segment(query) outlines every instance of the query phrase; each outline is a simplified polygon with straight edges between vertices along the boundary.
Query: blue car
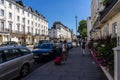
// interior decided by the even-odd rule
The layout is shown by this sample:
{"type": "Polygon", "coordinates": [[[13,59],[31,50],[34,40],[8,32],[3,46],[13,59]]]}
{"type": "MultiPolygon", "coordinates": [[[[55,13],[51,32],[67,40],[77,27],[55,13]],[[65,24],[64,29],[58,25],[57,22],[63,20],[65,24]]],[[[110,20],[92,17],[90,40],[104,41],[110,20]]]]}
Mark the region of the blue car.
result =
{"type": "Polygon", "coordinates": [[[55,45],[51,43],[45,43],[38,45],[37,49],[35,49],[32,51],[34,54],[35,63],[36,62],[40,62],[47,61],[54,58],[55,56],[56,50],[55,49],[55,45]]]}
{"type": "Polygon", "coordinates": [[[73,47],[72,42],[67,42],[68,48],[71,49],[73,47]]]}

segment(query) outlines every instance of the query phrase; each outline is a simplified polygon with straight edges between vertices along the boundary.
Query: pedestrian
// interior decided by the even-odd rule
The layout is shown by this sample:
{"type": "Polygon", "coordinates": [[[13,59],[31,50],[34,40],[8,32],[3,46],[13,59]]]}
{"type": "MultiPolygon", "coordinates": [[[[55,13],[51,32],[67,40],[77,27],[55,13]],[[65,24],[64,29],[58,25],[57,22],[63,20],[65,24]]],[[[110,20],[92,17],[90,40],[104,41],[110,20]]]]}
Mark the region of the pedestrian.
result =
{"type": "Polygon", "coordinates": [[[79,43],[80,49],[81,47],[81,40],[80,38],[79,43]]]}
{"type": "Polygon", "coordinates": [[[62,60],[64,63],[67,59],[67,41],[65,40],[62,45],[62,60]]]}
{"type": "Polygon", "coordinates": [[[85,56],[85,42],[84,38],[81,42],[82,52],[83,56],[85,56]]]}

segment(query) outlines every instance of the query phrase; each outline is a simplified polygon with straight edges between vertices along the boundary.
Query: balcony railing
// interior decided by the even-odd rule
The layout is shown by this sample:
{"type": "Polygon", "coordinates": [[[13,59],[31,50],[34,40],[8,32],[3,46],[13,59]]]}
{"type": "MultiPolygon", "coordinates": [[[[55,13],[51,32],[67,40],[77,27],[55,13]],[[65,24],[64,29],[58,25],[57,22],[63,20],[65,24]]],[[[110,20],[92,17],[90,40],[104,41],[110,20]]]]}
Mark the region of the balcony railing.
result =
{"type": "Polygon", "coordinates": [[[108,0],[110,1],[106,4],[104,9],[103,10],[100,14],[100,21],[106,16],[104,15],[108,15],[107,14],[118,1],[119,0],[108,0]]]}

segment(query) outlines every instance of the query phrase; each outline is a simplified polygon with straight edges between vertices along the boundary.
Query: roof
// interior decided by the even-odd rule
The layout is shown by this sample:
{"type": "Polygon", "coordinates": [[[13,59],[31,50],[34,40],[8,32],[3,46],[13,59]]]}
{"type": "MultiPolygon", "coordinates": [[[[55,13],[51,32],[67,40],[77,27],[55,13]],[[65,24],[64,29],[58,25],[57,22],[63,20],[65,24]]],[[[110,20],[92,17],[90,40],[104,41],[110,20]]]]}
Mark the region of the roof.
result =
{"type": "Polygon", "coordinates": [[[0,49],[1,50],[9,49],[18,48],[26,48],[28,47],[18,46],[1,46],[0,49]]]}

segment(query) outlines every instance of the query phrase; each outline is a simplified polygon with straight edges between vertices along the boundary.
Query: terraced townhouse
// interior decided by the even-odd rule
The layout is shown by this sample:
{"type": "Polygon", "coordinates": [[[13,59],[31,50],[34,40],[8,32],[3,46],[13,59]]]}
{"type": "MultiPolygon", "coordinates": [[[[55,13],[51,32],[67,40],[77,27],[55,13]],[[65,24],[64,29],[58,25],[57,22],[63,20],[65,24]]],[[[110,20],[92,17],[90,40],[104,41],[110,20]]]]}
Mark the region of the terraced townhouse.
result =
{"type": "Polygon", "coordinates": [[[63,40],[72,41],[74,39],[74,35],[72,30],[71,30],[66,26],[61,23],[62,22],[57,21],[55,22],[54,22],[52,27],[51,28],[50,30],[49,28],[49,36],[51,40],[58,40],[65,41],[63,40]]]}
{"type": "Polygon", "coordinates": [[[119,46],[120,40],[120,26],[119,28],[120,24],[120,10],[119,12],[120,8],[120,0],[92,0],[91,11],[91,18],[92,22],[91,20],[92,26],[92,30],[91,28],[90,34],[92,38],[97,39],[101,37],[106,37],[108,35],[112,35],[112,37],[117,37],[117,43],[119,46]]]}
{"type": "Polygon", "coordinates": [[[0,0],[0,42],[7,41],[15,41],[21,43],[21,44],[25,42],[28,44],[32,44],[36,42],[37,42],[42,39],[46,39],[48,36],[48,22],[46,18],[40,13],[36,10],[34,10],[30,7],[28,7],[20,0],[16,1],[18,0],[0,0]]]}

